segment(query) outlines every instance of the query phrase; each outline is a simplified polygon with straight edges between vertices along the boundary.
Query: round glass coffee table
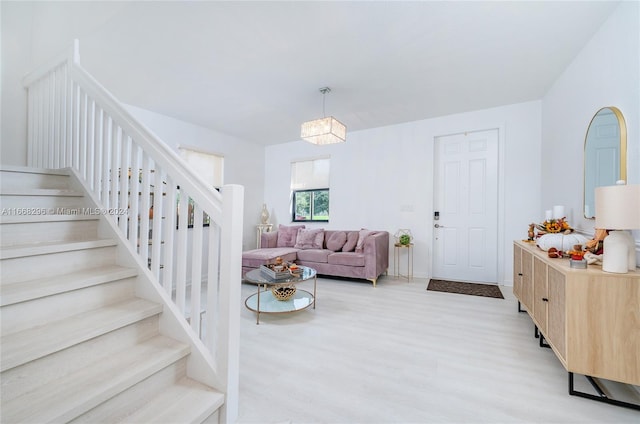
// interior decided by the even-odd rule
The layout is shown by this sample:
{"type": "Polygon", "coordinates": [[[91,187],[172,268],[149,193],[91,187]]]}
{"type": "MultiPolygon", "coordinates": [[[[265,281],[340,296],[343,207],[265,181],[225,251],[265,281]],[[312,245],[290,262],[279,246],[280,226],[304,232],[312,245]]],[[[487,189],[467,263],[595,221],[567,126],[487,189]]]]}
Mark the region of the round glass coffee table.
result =
{"type": "Polygon", "coordinates": [[[257,316],[256,324],[259,324],[260,313],[267,313],[272,314],[296,312],[307,308],[311,306],[315,309],[315,302],[317,282],[316,270],[310,267],[300,266],[302,271],[299,276],[291,276],[287,278],[275,280],[262,273],[260,269],[255,269],[250,271],[245,274],[245,279],[249,282],[257,285],[257,292],[246,299],[245,304],[249,310],[256,312],[257,316]],[[289,286],[312,279],[314,280],[313,293],[303,290],[297,288],[293,296],[286,300],[280,300],[274,296],[270,288],[274,286],[289,286]]]}

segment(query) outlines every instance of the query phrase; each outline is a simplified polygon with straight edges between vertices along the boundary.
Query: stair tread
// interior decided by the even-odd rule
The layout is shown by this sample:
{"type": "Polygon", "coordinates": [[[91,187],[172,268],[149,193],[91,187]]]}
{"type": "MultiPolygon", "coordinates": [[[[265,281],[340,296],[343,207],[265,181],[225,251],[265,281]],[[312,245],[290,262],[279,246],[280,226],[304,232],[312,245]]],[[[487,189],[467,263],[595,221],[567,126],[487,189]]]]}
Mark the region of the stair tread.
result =
{"type": "Polygon", "coordinates": [[[101,335],[162,312],[162,305],[137,298],[134,298],[55,321],[12,334],[3,335],[0,339],[1,357],[0,371],[4,371],[101,335]]]}
{"type": "Polygon", "coordinates": [[[16,398],[3,403],[2,422],[67,422],[86,412],[114,396],[189,354],[189,345],[159,335],[107,358],[101,358],[86,368],[78,370],[16,398]]]}
{"type": "Polygon", "coordinates": [[[54,214],[32,215],[7,215],[0,217],[0,224],[32,223],[51,222],[80,221],[98,220],[99,216],[95,214],[77,214],[54,214]]]}
{"type": "Polygon", "coordinates": [[[0,290],[0,306],[4,306],[52,295],[88,287],[108,282],[136,276],[138,272],[135,268],[129,268],[117,265],[105,266],[81,270],[65,274],[45,277],[21,282],[12,283],[3,280],[0,290]]]}
{"type": "Polygon", "coordinates": [[[0,246],[0,259],[6,259],[55,253],[78,250],[118,245],[116,239],[95,239],[93,240],[65,241],[59,241],[35,243],[31,243],[20,245],[0,246]]]}
{"type": "Polygon", "coordinates": [[[64,189],[30,188],[20,188],[16,189],[10,188],[2,188],[0,195],[9,196],[51,196],[74,197],[85,197],[83,192],[71,189],[64,189]]]}
{"type": "Polygon", "coordinates": [[[224,395],[201,383],[185,377],[171,386],[163,390],[156,396],[145,403],[142,407],[123,419],[125,423],[173,422],[190,423],[200,423],[223,405],[224,401],[224,395]]]}

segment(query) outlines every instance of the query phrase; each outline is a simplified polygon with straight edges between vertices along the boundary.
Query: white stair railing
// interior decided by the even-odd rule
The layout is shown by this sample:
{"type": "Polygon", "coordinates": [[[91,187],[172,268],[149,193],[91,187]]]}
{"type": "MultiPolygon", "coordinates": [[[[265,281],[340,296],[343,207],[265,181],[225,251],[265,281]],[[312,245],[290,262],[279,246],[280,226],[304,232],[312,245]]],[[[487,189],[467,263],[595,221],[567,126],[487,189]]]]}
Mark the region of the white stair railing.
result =
{"type": "Polygon", "coordinates": [[[239,318],[243,188],[235,185],[224,186],[221,193],[211,188],[189,169],[181,158],[137,120],[99,83],[80,65],[78,40],[69,53],[58,57],[26,76],[22,81],[28,92],[28,166],[45,168],[73,168],[93,194],[135,252],[188,320],[195,336],[199,336],[211,355],[218,377],[232,410],[237,403],[237,357],[239,341],[239,318]]]}

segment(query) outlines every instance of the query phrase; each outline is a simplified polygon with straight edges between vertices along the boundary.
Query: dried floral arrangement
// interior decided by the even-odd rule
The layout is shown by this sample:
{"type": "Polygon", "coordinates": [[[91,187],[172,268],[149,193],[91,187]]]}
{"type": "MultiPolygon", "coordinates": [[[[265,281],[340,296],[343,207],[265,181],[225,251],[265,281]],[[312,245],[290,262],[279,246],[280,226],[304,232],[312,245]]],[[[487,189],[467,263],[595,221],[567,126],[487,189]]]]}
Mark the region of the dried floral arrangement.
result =
{"type": "Polygon", "coordinates": [[[539,224],[534,225],[538,231],[538,235],[549,233],[563,233],[568,234],[574,231],[568,223],[565,217],[562,218],[547,220],[539,224]]]}

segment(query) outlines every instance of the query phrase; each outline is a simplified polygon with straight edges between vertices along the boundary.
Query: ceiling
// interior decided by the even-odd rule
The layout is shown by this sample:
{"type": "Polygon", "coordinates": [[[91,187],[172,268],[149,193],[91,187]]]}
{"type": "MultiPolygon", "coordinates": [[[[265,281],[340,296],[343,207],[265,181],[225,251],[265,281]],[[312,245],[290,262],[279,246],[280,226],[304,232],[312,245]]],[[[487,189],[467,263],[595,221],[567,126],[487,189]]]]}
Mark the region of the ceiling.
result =
{"type": "Polygon", "coordinates": [[[348,132],[543,98],[549,88],[616,7],[618,2],[606,1],[461,2],[455,1],[299,2],[204,2],[120,2],[80,39],[82,64],[123,102],[206,127],[256,143],[267,145],[298,140],[301,122],[322,117],[322,96],[317,89],[327,85],[333,90],[326,98],[326,112],[346,124],[348,132]]]}

